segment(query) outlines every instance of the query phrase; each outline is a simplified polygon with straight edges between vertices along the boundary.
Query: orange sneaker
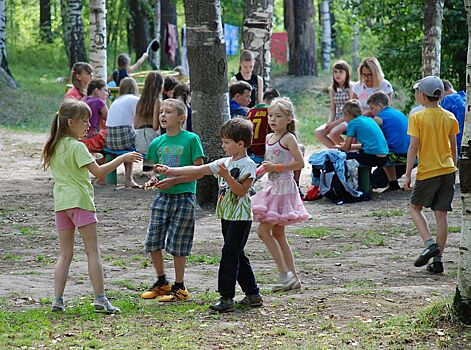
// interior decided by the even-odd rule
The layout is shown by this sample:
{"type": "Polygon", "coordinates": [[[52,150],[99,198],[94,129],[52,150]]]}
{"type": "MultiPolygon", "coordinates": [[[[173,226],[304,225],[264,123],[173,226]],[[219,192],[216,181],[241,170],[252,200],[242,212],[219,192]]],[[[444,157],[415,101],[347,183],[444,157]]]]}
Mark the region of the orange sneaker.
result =
{"type": "Polygon", "coordinates": [[[167,295],[171,291],[171,287],[170,283],[166,282],[168,283],[162,285],[158,285],[158,282],[155,282],[151,289],[142,293],[141,296],[142,299],[155,299],[155,298],[167,295]]]}
{"type": "Polygon", "coordinates": [[[163,296],[158,299],[159,302],[172,302],[188,300],[190,298],[190,294],[186,288],[184,289],[179,289],[175,291],[172,291],[166,295],[163,296]]]}

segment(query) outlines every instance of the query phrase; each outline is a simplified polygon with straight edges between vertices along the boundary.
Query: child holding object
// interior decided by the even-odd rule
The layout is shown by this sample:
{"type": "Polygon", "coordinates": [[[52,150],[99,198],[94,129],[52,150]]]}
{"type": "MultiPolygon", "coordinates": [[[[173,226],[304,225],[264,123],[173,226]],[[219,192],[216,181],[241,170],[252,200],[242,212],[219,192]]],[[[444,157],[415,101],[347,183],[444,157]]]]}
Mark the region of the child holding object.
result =
{"type": "Polygon", "coordinates": [[[265,160],[261,166],[268,175],[268,182],[264,189],[256,193],[252,198],[254,219],[260,222],[258,233],[260,239],[264,242],[274,259],[279,271],[279,282],[273,287],[273,291],[285,291],[301,288],[301,284],[296,273],[293,255],[285,234],[285,225],[300,222],[311,218],[304,206],[298,191],[298,187],[293,176],[293,171],[304,167],[304,160],[295,135],[295,122],[294,107],[289,98],[274,98],[268,109],[269,117],[269,124],[274,133],[267,134],[265,160]]]}
{"type": "Polygon", "coordinates": [[[102,177],[114,170],[123,162],[136,162],[143,159],[139,153],[133,152],[120,156],[108,163],[101,165],[97,164],[84,143],[78,140],[86,135],[90,125],[91,110],[86,103],[69,99],[63,102],[52,122],[50,135],[44,147],[42,155],[42,165],[44,169],[50,168],[55,181],[53,190],[55,218],[60,244],[60,255],[55,267],[54,278],[55,296],[52,305],[52,311],[65,311],[65,305],[63,295],[71,262],[73,257],[74,235],[77,228],[83,240],[88,259],[88,271],[95,295],[94,306],[96,312],[113,313],[121,311],[109,302],[104,293],[103,270],[97,240],[97,219],[94,201],[94,191],[90,179],[89,172],[98,177],[102,177]]]}
{"type": "Polygon", "coordinates": [[[234,310],[234,302],[236,282],[238,282],[246,296],[238,303],[253,307],[262,306],[262,301],[252,268],[244,250],[249,235],[252,222],[251,200],[249,192],[255,178],[256,166],[247,154],[247,148],[251,145],[252,135],[252,126],[250,122],[236,117],[224,123],[220,130],[220,135],[222,139],[222,146],[228,157],[216,160],[209,164],[198,166],[191,166],[175,168],[157,165],[157,170],[163,174],[172,176],[193,175],[201,176],[208,175],[218,175],[219,192],[216,210],[217,215],[221,220],[221,224],[224,241],[218,277],[218,290],[221,296],[218,302],[209,307],[214,311],[221,312],[229,312],[234,310]]]}
{"type": "MultiPolygon", "coordinates": [[[[184,278],[186,258],[191,252],[195,227],[196,183],[197,176],[183,176],[175,177],[161,176],[157,180],[157,174],[153,172],[150,180],[146,184],[146,188],[154,188],[158,190],[157,195],[151,205],[151,216],[146,238],[145,246],[146,252],[150,254],[157,277],[157,280],[150,289],[140,296],[144,299],[154,299],[159,297],[159,302],[168,302],[179,301],[188,299],[190,295],[184,284],[184,278]],[[166,277],[165,271],[163,249],[173,256],[175,275],[175,283],[171,286],[166,277]]],[[[155,164],[160,164],[172,167],[179,167],[191,165],[202,165],[204,154],[199,136],[183,129],[187,113],[185,104],[181,101],[174,99],[165,99],[161,105],[161,110],[159,118],[160,126],[166,129],[166,133],[153,140],[148,149],[147,158],[155,164]]]]}

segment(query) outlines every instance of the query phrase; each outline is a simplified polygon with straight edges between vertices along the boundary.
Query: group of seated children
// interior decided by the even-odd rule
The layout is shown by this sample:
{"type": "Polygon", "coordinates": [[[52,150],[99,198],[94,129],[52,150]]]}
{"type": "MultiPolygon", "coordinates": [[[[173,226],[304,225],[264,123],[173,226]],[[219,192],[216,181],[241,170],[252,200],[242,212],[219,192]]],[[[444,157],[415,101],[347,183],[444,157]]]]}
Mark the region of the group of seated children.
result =
{"type": "MultiPolygon", "coordinates": [[[[119,88],[119,96],[112,102],[109,112],[106,103],[109,97],[108,85],[102,79],[93,79],[93,70],[90,64],[82,62],[74,63],[71,74],[72,87],[63,98],[81,100],[88,104],[92,111],[91,126],[88,133],[82,140],[87,146],[91,153],[101,153],[105,147],[114,152],[136,150],[142,154],[146,154],[151,141],[165,131],[159,124],[159,119],[161,99],[173,97],[183,101],[188,109],[188,117],[184,128],[191,131],[191,110],[189,106],[190,92],[188,85],[179,82],[173,77],[163,78],[159,72],[150,72],[147,76],[140,95],[136,81],[127,75],[141,66],[146,57],[145,53],[134,65],[130,65],[129,55],[123,54],[118,56],[118,69],[107,80],[113,80],[119,88]]],[[[133,180],[133,162],[124,162],[125,174],[124,186],[128,188],[143,188],[133,180]]],[[[143,169],[148,172],[153,165],[146,161],[143,169]]],[[[105,178],[98,178],[96,184],[105,184],[105,178]]],[[[104,160],[96,160],[101,164],[104,160]]]]}

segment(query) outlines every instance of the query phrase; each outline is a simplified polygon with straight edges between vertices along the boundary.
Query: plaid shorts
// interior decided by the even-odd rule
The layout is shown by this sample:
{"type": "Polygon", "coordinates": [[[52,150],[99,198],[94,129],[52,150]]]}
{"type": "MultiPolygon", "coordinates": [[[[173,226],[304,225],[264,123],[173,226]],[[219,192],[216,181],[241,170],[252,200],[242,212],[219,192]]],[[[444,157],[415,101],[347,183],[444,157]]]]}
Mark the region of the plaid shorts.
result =
{"type": "Polygon", "coordinates": [[[158,193],[151,206],[151,219],[148,228],[145,244],[145,249],[147,253],[158,251],[164,249],[170,254],[174,256],[186,256],[190,255],[193,243],[195,220],[195,206],[196,202],[195,195],[191,193],[173,194],[158,193]]]}
{"type": "Polygon", "coordinates": [[[130,126],[122,126],[110,127],[106,126],[106,138],[105,136],[106,143],[106,147],[113,150],[127,150],[135,148],[135,142],[136,134],[134,129],[130,126]]]}

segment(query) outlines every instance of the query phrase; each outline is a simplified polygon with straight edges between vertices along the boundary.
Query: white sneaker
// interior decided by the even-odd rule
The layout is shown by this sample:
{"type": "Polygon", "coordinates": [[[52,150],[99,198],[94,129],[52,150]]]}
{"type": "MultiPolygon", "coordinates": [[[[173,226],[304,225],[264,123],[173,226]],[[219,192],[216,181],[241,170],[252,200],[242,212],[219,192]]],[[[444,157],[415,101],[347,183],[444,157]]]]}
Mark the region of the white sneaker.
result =
{"type": "Polygon", "coordinates": [[[108,300],[105,296],[103,300],[95,299],[93,304],[95,309],[95,312],[100,313],[106,313],[108,314],[119,313],[122,311],[117,307],[113,306],[109,300],[108,300]]]}
{"type": "Polygon", "coordinates": [[[287,272],[285,276],[281,275],[280,276],[278,283],[273,286],[272,290],[273,292],[284,291],[288,291],[292,289],[295,289],[295,287],[300,288],[300,283],[296,276],[290,271],[288,272],[287,272]]]}
{"type": "Polygon", "coordinates": [[[54,299],[52,303],[51,311],[52,310],[54,312],[64,312],[65,310],[65,306],[63,301],[61,302],[56,299],[54,299]]]}

